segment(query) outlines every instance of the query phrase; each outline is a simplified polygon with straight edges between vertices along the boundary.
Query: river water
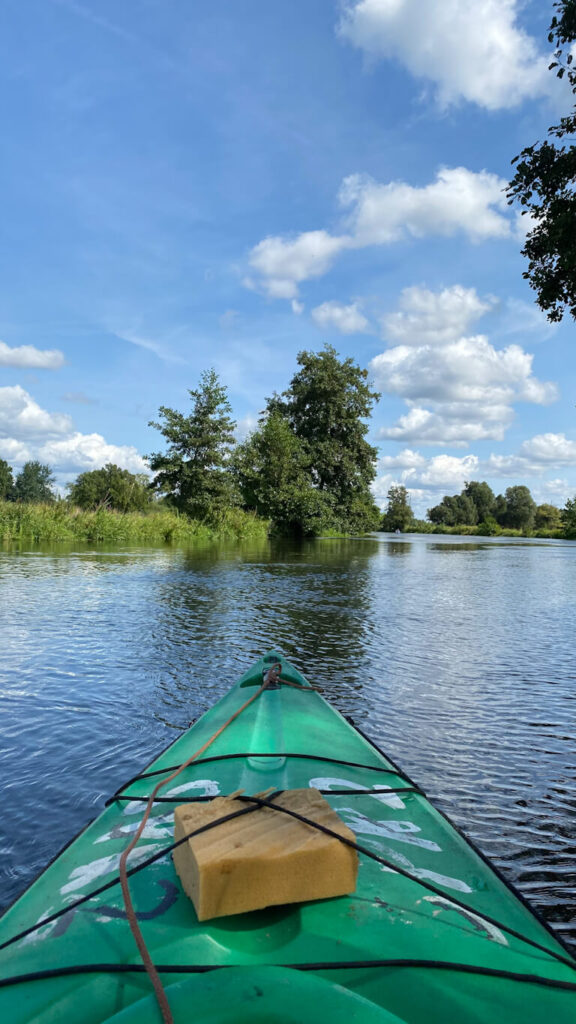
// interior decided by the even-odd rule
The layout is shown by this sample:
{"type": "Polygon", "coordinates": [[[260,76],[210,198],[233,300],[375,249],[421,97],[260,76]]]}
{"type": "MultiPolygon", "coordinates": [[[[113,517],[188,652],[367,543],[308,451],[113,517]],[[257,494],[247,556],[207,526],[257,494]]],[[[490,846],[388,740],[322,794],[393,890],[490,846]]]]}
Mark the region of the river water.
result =
{"type": "Polygon", "coordinates": [[[571,542],[381,535],[357,540],[322,540],[298,546],[264,542],[246,547],[80,549],[69,546],[0,548],[0,906],[6,906],[102,805],[107,796],[209,707],[262,652],[275,646],[324,689],[324,695],[382,746],[489,856],[569,942],[576,943],[576,546],[571,542]]]}

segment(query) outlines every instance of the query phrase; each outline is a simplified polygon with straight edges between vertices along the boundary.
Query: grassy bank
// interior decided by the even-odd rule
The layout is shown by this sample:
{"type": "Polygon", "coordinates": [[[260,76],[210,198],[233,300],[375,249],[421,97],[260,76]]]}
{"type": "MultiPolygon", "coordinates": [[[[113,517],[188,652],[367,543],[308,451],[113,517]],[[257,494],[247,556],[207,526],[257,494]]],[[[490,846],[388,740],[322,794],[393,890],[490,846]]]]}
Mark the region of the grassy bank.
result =
{"type": "Polygon", "coordinates": [[[257,539],[267,537],[269,524],[240,509],[229,509],[212,524],[198,522],[167,508],[141,513],[121,513],[104,508],[91,512],[72,507],[63,501],[47,504],[22,504],[0,501],[0,539],[7,541],[21,539],[40,541],[78,540],[89,542],[161,542],[184,543],[200,540],[239,539],[257,539]]]}
{"type": "Polygon", "coordinates": [[[432,534],[459,535],[478,537],[511,537],[516,538],[525,537],[545,539],[576,539],[572,533],[568,531],[545,529],[535,530],[528,532],[516,529],[499,527],[495,529],[486,528],[486,523],[475,526],[469,525],[450,526],[436,525],[423,520],[413,522],[406,530],[406,532],[432,534]]]}

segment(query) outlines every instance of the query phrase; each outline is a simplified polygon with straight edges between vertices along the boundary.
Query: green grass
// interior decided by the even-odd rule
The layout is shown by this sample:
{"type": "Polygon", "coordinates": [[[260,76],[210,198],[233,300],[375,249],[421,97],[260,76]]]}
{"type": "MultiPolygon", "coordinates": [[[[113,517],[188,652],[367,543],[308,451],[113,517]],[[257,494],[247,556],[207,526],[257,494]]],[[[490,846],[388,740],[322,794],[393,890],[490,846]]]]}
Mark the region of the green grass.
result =
{"type": "Polygon", "coordinates": [[[40,541],[80,540],[90,542],[168,542],[179,544],[202,540],[266,538],[270,526],[268,522],[240,509],[232,508],[223,513],[213,522],[209,524],[193,520],[170,509],[160,509],[145,513],[121,513],[103,508],[93,511],[86,511],[72,507],[63,501],[47,504],[23,504],[0,501],[0,540],[9,541],[23,538],[40,541]]]}
{"type": "Polygon", "coordinates": [[[416,521],[411,526],[407,532],[422,533],[484,537],[495,536],[499,537],[520,538],[525,537],[543,539],[576,539],[569,531],[544,529],[527,532],[517,529],[499,527],[493,533],[485,531],[481,527],[466,524],[452,527],[439,525],[424,524],[432,528],[420,529],[421,524],[416,521]]]}

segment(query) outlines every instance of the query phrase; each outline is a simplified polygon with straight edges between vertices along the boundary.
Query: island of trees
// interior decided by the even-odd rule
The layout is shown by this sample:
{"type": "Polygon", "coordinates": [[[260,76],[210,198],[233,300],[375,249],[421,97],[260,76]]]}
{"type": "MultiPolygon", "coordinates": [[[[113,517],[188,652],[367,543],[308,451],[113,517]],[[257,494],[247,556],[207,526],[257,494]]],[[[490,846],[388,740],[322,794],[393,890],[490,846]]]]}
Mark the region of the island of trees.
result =
{"type": "Polygon", "coordinates": [[[427,520],[418,520],[414,518],[407,489],[403,486],[394,486],[389,489],[381,527],[384,531],[399,532],[425,532],[471,534],[481,536],[494,536],[498,535],[556,537],[576,539],[576,498],[568,500],[562,509],[547,503],[537,505],[526,485],[518,485],[507,488],[504,494],[495,495],[487,482],[469,481],[460,494],[444,496],[440,503],[427,511],[427,520]]]}
{"type": "Polygon", "coordinates": [[[503,532],[576,537],[576,498],[561,510],[551,505],[536,505],[526,485],[512,486],[496,497],[487,483],[471,481],[459,495],[447,496],[428,512],[428,521],[415,521],[405,486],[391,487],[383,516],[370,489],[376,475],[377,449],[367,442],[370,415],[379,395],[368,383],[368,373],[349,358],[341,359],[330,345],[318,353],[302,351],[297,358],[298,367],[286,391],[268,398],[255,431],[239,442],[226,390],[213,369],[202,374],[197,388],[189,391],[191,407],[187,414],[163,405],[152,425],[161,435],[163,446],[146,457],[152,476],[132,473],[113,464],[81,473],[68,487],[67,498],[57,497],[53,470],[38,461],[28,461],[16,476],[8,463],[0,459],[0,537],[30,536],[45,539],[83,538],[89,540],[186,540],[202,536],[266,537],[269,532],[299,537],[356,535],[378,530],[425,532],[458,532],[494,535],[503,532]]]}
{"type": "Polygon", "coordinates": [[[163,448],[146,456],[152,476],[134,474],[113,464],[80,474],[69,487],[66,499],[56,498],[52,468],[37,462],[27,462],[16,478],[7,462],[0,462],[0,536],[77,537],[108,540],[117,537],[184,539],[194,536],[265,536],[270,532],[300,536],[359,534],[378,529],[382,515],[369,488],[376,476],[377,449],[366,441],[373,406],[380,396],[368,385],[368,373],[349,358],[341,359],[333,348],[327,345],[320,353],[300,352],[296,371],[287,390],[268,399],[256,429],[244,441],[237,441],[227,393],[214,370],[204,372],[196,389],[189,391],[192,409],[185,413],[163,406],[152,424],[162,436],[163,448]]]}

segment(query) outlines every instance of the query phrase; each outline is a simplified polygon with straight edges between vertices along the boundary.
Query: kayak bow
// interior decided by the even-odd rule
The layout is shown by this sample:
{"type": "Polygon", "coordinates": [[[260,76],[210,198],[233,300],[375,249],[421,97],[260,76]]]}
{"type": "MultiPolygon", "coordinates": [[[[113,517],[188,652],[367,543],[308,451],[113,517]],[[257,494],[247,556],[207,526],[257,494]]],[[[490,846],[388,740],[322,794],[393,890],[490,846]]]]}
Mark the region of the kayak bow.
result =
{"type": "Polygon", "coordinates": [[[272,651],[257,662],[220,701],[149,766],[114,795],[101,815],[72,842],[5,914],[0,924],[0,1018],[12,1024],[55,1024],[65,1019],[90,1024],[148,1024],[161,1018],[129,926],[119,880],[120,855],[136,833],[152,789],[206,745],[206,749],[158,793],[140,839],[128,858],[130,892],[139,926],[164,987],[175,1024],[193,1019],[204,1024],[274,1021],[287,1024],[317,1019],[319,1009],[336,1024],[357,1020],[366,1024],[486,1024],[572,1023],[576,1010],[576,960],[527,904],[394,763],[333,709],[284,658],[272,651]],[[360,864],[357,889],[351,896],[276,907],[200,923],[181,886],[172,863],[174,806],[243,790],[248,812],[255,805],[247,798],[272,788],[265,800],[274,805],[274,792],[305,787],[317,788],[356,836],[360,864]],[[281,680],[270,678],[270,667],[281,661],[281,680]],[[272,684],[258,692],[266,675],[272,684]],[[237,710],[258,693],[240,715],[237,710]]]}

